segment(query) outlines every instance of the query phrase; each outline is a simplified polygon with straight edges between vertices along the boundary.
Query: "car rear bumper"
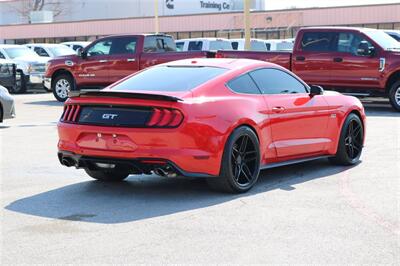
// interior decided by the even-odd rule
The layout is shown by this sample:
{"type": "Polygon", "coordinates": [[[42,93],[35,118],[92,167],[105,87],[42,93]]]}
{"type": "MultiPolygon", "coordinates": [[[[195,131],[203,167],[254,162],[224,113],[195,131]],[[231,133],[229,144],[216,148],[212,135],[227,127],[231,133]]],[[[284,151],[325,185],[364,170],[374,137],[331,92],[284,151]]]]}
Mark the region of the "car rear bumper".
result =
{"type": "Polygon", "coordinates": [[[14,101],[12,97],[7,95],[3,95],[2,98],[1,102],[3,110],[3,117],[0,117],[0,120],[15,118],[16,115],[15,110],[15,106],[14,101]]]}
{"type": "Polygon", "coordinates": [[[184,128],[166,129],[128,128],[106,127],[92,126],[64,123],[60,122],[58,125],[59,141],[58,146],[60,153],[68,153],[72,154],[78,158],[104,158],[109,161],[118,160],[124,160],[136,164],[143,160],[158,160],[165,161],[180,173],[185,176],[215,176],[219,175],[221,159],[223,150],[216,147],[215,143],[223,143],[223,135],[217,136],[204,136],[204,131],[199,133],[202,137],[184,128]],[[206,142],[202,141],[206,138],[206,142]]]}
{"type": "Polygon", "coordinates": [[[42,85],[44,80],[44,73],[31,73],[29,76],[29,83],[31,84],[38,85],[42,85]]]}

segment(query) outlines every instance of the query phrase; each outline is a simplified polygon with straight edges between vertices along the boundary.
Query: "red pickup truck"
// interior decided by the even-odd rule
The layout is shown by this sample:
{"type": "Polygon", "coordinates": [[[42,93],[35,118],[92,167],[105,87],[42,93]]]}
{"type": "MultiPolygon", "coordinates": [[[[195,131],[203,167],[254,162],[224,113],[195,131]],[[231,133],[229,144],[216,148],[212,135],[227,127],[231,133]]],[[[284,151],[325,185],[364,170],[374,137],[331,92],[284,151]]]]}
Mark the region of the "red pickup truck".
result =
{"type": "Polygon", "coordinates": [[[171,61],[188,58],[200,58],[214,56],[214,54],[205,51],[183,52],[176,52],[175,42],[171,36],[155,34],[142,34],[140,35],[128,35],[110,36],[96,40],[84,49],[78,52],[78,55],[72,55],[59,57],[49,61],[45,75],[44,82],[45,87],[52,90],[54,95],[58,101],[65,101],[68,97],[68,92],[72,90],[77,90],[85,88],[101,88],[113,83],[133,73],[150,66],[171,61]]]}
{"type": "Polygon", "coordinates": [[[393,39],[383,31],[364,28],[334,27],[301,28],[296,37],[293,52],[263,52],[241,51],[218,51],[215,57],[226,58],[249,58],[276,63],[292,71],[309,84],[321,85],[327,88],[362,96],[384,96],[388,97],[393,108],[400,112],[400,43],[393,39]]]}

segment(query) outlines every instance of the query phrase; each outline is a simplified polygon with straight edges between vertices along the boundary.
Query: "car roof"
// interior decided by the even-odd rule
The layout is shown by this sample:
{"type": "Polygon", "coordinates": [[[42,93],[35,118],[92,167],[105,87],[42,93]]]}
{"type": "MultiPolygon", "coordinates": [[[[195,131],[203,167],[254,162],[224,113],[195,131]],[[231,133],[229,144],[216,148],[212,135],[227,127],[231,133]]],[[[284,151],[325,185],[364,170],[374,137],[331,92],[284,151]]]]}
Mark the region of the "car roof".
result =
{"type": "Polygon", "coordinates": [[[41,43],[29,43],[24,45],[35,46],[50,47],[65,46],[61,44],[57,44],[41,43]]]}
{"type": "Polygon", "coordinates": [[[360,32],[371,31],[381,31],[381,30],[370,28],[354,27],[336,26],[322,27],[324,26],[319,27],[306,27],[299,29],[302,30],[307,30],[305,31],[314,30],[321,30],[336,31],[334,30],[341,31],[356,31],[360,32]]]}
{"type": "Polygon", "coordinates": [[[203,37],[205,38],[195,38],[181,39],[175,40],[176,42],[181,41],[205,41],[203,40],[212,41],[229,41],[228,39],[224,38],[207,37],[203,37]]]}
{"type": "Polygon", "coordinates": [[[0,44],[0,48],[11,48],[20,47],[27,48],[27,47],[23,45],[9,44],[0,44]]]}
{"type": "Polygon", "coordinates": [[[270,63],[257,60],[250,59],[222,58],[194,58],[192,59],[186,59],[174,61],[163,64],[158,66],[177,66],[200,67],[218,67],[227,69],[232,70],[240,68],[245,68],[253,66],[276,67],[277,65],[270,63]]]}

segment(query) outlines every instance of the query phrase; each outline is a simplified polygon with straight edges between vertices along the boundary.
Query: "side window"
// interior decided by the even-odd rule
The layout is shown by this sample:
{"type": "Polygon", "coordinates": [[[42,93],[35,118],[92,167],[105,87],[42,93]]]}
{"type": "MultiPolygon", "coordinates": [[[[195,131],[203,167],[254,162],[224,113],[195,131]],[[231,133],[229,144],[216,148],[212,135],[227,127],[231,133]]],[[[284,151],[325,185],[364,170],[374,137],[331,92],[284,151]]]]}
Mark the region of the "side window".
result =
{"type": "Polygon", "coordinates": [[[234,50],[238,50],[238,42],[232,42],[232,47],[234,50]]]}
{"type": "Polygon", "coordinates": [[[301,47],[303,51],[313,51],[320,52],[329,51],[333,51],[335,50],[337,33],[331,32],[306,32],[303,36],[301,44],[301,47]]]}
{"type": "Polygon", "coordinates": [[[111,54],[110,53],[110,49],[112,45],[112,39],[105,39],[94,44],[93,46],[89,47],[88,51],[87,52],[88,56],[107,55],[111,54]]]}
{"type": "Polygon", "coordinates": [[[185,42],[177,42],[176,45],[176,50],[179,51],[183,51],[184,43],[185,42]]]}
{"type": "Polygon", "coordinates": [[[5,58],[4,54],[0,52],[0,57],[1,59],[5,59],[5,58]]]}
{"type": "Polygon", "coordinates": [[[260,92],[256,85],[252,79],[248,74],[244,74],[244,75],[238,77],[228,82],[227,85],[231,90],[238,93],[251,94],[260,94],[260,92]]]}
{"type": "Polygon", "coordinates": [[[158,36],[146,36],[144,40],[144,52],[148,53],[159,52],[163,52],[176,51],[176,47],[172,39],[173,38],[158,36]]]}
{"type": "Polygon", "coordinates": [[[369,51],[374,48],[373,45],[360,35],[359,34],[349,33],[341,33],[339,34],[337,52],[351,53],[352,55],[363,56],[369,55],[369,51]]]}
{"type": "Polygon", "coordinates": [[[281,70],[269,68],[271,69],[262,69],[256,70],[250,73],[250,75],[254,80],[257,85],[260,89],[263,94],[279,94],[302,93],[306,93],[307,91],[304,85],[299,81],[295,78],[289,74],[281,70]]]}
{"type": "Polygon", "coordinates": [[[135,54],[136,50],[136,46],[137,40],[136,38],[128,37],[121,37],[117,38],[113,38],[109,53],[111,55],[116,55],[131,54],[135,54]]]}
{"type": "Polygon", "coordinates": [[[80,48],[83,49],[83,47],[79,45],[74,45],[71,47],[72,46],[68,46],[70,47],[74,50],[76,51],[76,50],[80,48]]]}
{"type": "Polygon", "coordinates": [[[46,50],[40,47],[34,47],[34,50],[39,56],[44,57],[49,57],[49,54],[45,51],[46,50]]]}
{"type": "Polygon", "coordinates": [[[190,41],[188,47],[188,51],[200,51],[202,50],[203,42],[201,41],[190,41]]]}

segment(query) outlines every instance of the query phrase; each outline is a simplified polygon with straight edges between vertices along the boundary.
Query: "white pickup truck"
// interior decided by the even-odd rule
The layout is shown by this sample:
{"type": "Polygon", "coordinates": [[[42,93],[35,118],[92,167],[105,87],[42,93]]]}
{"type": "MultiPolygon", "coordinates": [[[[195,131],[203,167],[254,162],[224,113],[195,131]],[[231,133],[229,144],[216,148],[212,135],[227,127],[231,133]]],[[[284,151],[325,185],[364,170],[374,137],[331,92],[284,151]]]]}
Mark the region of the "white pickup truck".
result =
{"type": "Polygon", "coordinates": [[[194,38],[190,39],[184,39],[176,40],[175,42],[177,51],[207,51],[228,50],[232,50],[232,46],[230,42],[230,40],[221,38],[194,38]]]}
{"type": "Polygon", "coordinates": [[[0,59],[6,59],[16,64],[17,72],[20,76],[21,80],[21,85],[13,88],[12,93],[23,93],[29,88],[35,87],[44,89],[43,82],[44,75],[49,58],[44,58],[39,56],[34,52],[28,48],[24,46],[18,45],[12,45],[0,44],[0,59]]]}

